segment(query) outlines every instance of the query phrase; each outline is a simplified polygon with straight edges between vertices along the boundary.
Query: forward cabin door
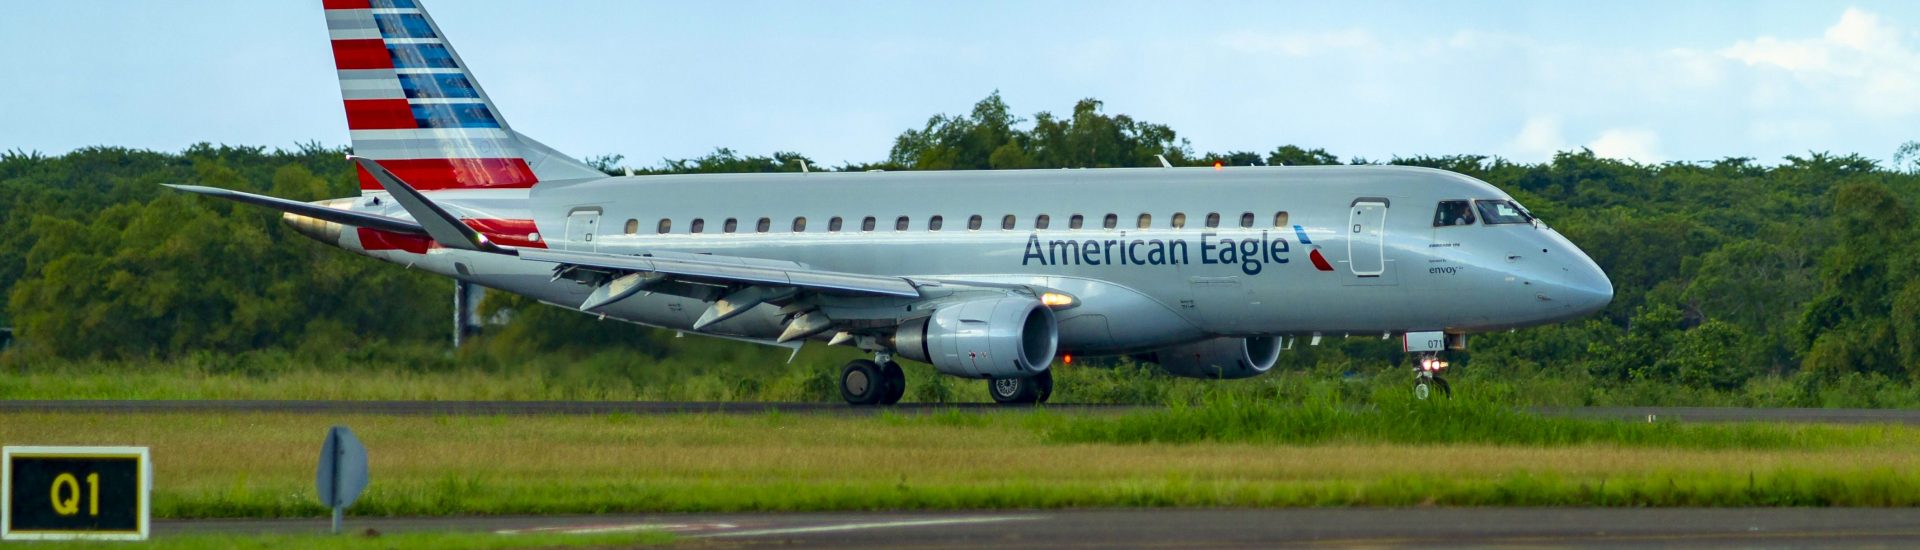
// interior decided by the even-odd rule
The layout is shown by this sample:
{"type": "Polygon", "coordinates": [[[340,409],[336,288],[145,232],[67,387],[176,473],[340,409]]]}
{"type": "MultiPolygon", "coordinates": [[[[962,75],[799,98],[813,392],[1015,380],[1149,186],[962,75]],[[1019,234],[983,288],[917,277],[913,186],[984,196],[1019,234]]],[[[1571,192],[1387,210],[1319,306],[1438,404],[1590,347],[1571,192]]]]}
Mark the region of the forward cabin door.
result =
{"type": "Polygon", "coordinates": [[[1349,268],[1356,277],[1370,278],[1381,276],[1385,271],[1384,243],[1386,214],[1389,204],[1385,198],[1366,197],[1353,200],[1351,204],[1348,226],[1349,268]]]}
{"type": "Polygon", "coordinates": [[[587,252],[593,252],[597,250],[596,236],[599,232],[598,224],[601,213],[600,208],[580,208],[569,213],[566,226],[566,244],[567,250],[587,252]]]}

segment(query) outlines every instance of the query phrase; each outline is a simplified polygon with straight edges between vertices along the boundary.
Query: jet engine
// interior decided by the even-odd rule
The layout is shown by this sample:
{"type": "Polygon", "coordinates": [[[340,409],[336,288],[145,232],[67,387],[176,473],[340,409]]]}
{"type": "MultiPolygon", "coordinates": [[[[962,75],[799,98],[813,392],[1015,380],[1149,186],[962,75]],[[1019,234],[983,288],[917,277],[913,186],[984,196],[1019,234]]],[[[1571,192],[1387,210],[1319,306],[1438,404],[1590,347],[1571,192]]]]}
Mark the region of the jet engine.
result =
{"type": "Polygon", "coordinates": [[[893,338],[895,353],[902,357],[932,364],[941,373],[970,378],[1019,378],[1032,376],[1048,369],[1057,351],[1058,335],[1054,313],[1037,299],[1018,297],[1005,297],[966,301],[938,306],[931,316],[906,323],[897,328],[893,338]]]}
{"type": "Polygon", "coordinates": [[[1282,338],[1270,337],[1218,338],[1158,350],[1151,354],[1151,359],[1170,374],[1183,377],[1213,379],[1232,379],[1247,378],[1265,374],[1275,365],[1282,348],[1282,338]]]}

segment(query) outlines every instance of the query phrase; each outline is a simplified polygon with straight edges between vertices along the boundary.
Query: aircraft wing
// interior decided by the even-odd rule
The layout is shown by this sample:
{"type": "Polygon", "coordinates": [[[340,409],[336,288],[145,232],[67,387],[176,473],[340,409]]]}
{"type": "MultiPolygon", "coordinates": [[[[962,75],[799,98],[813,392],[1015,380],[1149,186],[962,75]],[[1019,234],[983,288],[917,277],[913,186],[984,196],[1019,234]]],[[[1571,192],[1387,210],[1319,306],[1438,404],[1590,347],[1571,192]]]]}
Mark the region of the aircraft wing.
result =
{"type": "Polygon", "coordinates": [[[163,184],[169,188],[273,209],[298,215],[346,225],[414,235],[428,235],[427,230],[420,224],[412,221],[366,213],[338,209],[297,201],[217,188],[189,185],[163,184]]]}
{"type": "Polygon", "coordinates": [[[723,285],[762,285],[803,289],[843,295],[918,298],[920,293],[917,287],[906,278],[813,270],[800,264],[724,256],[698,255],[699,259],[645,255],[632,256],[556,250],[520,249],[520,259],[619,272],[653,273],[684,281],[723,285]]]}

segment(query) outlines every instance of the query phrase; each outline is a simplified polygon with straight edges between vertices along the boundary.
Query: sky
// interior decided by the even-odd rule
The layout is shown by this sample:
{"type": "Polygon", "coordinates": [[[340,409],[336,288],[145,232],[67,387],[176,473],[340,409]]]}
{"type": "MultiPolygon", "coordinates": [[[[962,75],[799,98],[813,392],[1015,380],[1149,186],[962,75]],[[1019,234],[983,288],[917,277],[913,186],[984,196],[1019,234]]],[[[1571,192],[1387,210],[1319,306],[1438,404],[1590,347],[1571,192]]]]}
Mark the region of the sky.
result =
{"type": "MultiPolygon", "coordinates": [[[[1198,152],[1267,151],[1284,144],[1323,148],[1343,158],[1484,153],[1530,163],[1585,146],[1600,155],[1649,163],[1753,157],[1767,163],[1817,150],[1889,160],[1900,143],[1920,139],[1920,2],[1725,1],[1179,2],[1086,1],[978,2],[439,0],[423,2],[513,128],[578,158],[617,153],[639,167],[728,147],[747,154],[799,151],[823,165],[884,160],[895,136],[939,113],[962,113],[997,89],[1016,113],[1068,112],[1081,97],[1104,100],[1107,112],[1171,126],[1198,152]]],[[[94,144],[176,151],[198,142],[290,148],[302,142],[347,145],[347,131],[319,0],[0,1],[0,148],[57,154],[94,144]]]]}

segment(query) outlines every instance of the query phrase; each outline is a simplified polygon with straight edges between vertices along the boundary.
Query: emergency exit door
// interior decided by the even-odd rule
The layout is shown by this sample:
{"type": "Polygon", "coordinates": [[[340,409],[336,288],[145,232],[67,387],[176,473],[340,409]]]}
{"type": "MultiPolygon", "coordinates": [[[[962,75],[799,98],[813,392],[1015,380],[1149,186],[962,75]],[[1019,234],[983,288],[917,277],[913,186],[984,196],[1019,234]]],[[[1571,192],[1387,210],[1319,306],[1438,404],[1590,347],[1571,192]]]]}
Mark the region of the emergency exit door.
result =
{"type": "Polygon", "coordinates": [[[578,209],[569,213],[566,229],[566,246],[568,250],[588,252],[595,252],[598,245],[594,241],[599,232],[597,227],[601,212],[598,207],[588,209],[578,209]]]}
{"type": "Polygon", "coordinates": [[[1359,277],[1379,277],[1385,270],[1384,248],[1385,218],[1389,203],[1384,198],[1362,198],[1352,201],[1348,226],[1349,267],[1352,273],[1359,277]]]}

